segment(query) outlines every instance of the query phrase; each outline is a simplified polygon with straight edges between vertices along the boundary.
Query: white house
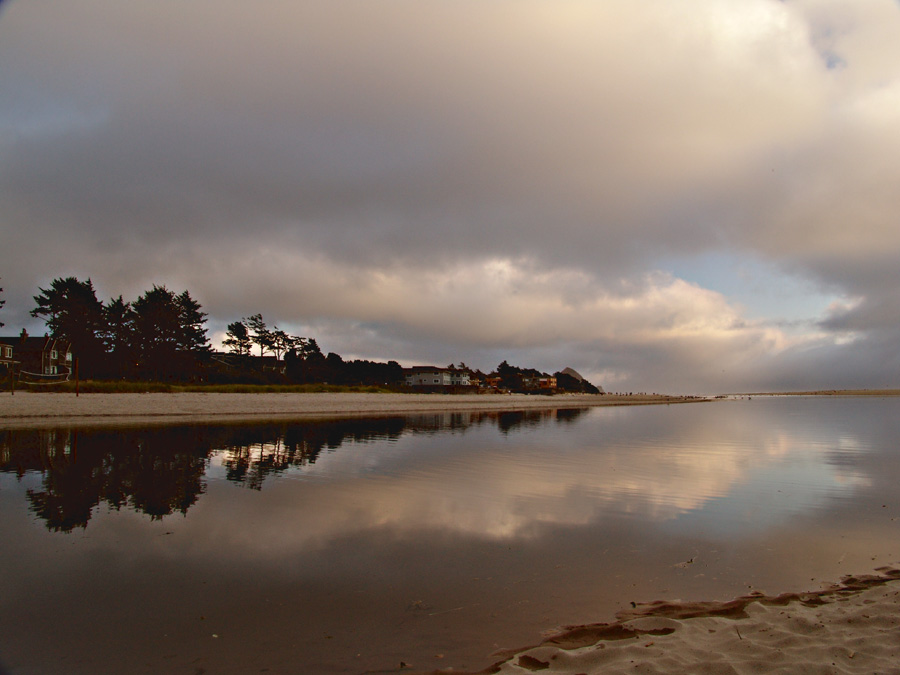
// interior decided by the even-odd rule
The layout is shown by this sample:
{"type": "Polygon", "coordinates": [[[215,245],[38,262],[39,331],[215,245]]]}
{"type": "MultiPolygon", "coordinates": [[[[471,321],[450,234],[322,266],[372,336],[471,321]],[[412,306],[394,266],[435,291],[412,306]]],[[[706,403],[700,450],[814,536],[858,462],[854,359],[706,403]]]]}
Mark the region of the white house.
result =
{"type": "Polygon", "coordinates": [[[405,381],[408,386],[417,387],[440,387],[469,386],[471,372],[465,369],[431,367],[433,366],[418,366],[405,369],[405,381]]]}

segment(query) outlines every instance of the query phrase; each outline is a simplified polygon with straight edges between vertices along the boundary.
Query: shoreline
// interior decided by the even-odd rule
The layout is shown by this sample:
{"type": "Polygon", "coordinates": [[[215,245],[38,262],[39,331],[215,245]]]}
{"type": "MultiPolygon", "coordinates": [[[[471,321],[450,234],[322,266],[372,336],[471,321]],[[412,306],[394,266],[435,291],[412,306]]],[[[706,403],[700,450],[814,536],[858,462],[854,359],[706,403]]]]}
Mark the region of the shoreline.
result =
{"type": "MultiPolygon", "coordinates": [[[[539,671],[576,675],[603,675],[631,673],[764,672],[824,672],[857,673],[896,672],[900,658],[900,569],[881,567],[875,575],[850,576],[820,591],[785,593],[773,596],[756,593],[724,602],[656,602],[637,605],[617,613],[615,622],[562,627],[537,645],[495,654],[503,659],[472,675],[509,675],[539,671]]],[[[454,671],[438,671],[428,675],[444,675],[454,671]]]]}
{"type": "Polygon", "coordinates": [[[820,390],[777,392],[751,392],[730,394],[727,396],[738,397],[748,396],[771,397],[811,396],[824,397],[864,397],[868,396],[889,397],[900,396],[900,389],[856,389],[838,390],[820,390]]]}
{"type": "Polygon", "coordinates": [[[21,392],[0,394],[0,429],[75,426],[156,425],[194,423],[249,423],[276,420],[296,420],[377,417],[429,413],[537,410],[541,409],[673,404],[709,401],[702,397],[651,395],[584,395],[462,394],[304,393],[94,393],[74,394],[21,392]]]}

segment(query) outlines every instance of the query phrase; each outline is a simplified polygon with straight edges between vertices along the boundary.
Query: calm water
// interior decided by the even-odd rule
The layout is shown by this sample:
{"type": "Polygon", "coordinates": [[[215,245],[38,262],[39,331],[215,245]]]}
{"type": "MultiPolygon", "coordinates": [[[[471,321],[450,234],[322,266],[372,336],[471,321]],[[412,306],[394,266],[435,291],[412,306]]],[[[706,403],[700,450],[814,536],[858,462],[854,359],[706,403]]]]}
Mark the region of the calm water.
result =
{"type": "Polygon", "coordinates": [[[495,650],[532,644],[554,625],[607,620],[628,603],[662,599],[726,599],[753,589],[771,593],[816,588],[825,582],[900,561],[900,399],[759,399],[705,404],[475,415],[455,414],[341,422],[100,430],[0,431],[0,660],[12,673],[351,673],[397,671],[402,660],[417,669],[483,669],[495,650]]]}

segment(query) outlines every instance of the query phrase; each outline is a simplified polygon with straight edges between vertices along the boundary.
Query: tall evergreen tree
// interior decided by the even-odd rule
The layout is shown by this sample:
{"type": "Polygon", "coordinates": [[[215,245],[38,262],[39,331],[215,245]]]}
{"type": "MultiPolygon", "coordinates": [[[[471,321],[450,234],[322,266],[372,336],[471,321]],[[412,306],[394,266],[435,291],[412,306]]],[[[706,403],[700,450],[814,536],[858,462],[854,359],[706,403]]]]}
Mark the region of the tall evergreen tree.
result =
{"type": "Polygon", "coordinates": [[[285,354],[286,374],[289,380],[299,383],[321,382],[327,380],[327,371],[326,358],[322,353],[315,339],[297,337],[293,348],[285,354]]]}
{"type": "Polygon", "coordinates": [[[121,378],[132,376],[135,365],[134,329],[134,319],[135,315],[131,303],[125,302],[120,294],[118,298],[109,300],[103,307],[104,325],[101,335],[106,352],[107,366],[105,370],[110,377],[121,378]]]}
{"type": "Polygon", "coordinates": [[[96,292],[90,279],[83,282],[74,277],[69,277],[64,279],[58,278],[52,281],[49,289],[40,288],[41,294],[33,297],[37,305],[31,312],[32,317],[43,318],[52,337],[71,343],[72,352],[80,360],[82,373],[92,377],[102,365],[103,353],[103,346],[100,335],[104,327],[103,306],[96,296],[96,292]]]}
{"type": "Polygon", "coordinates": [[[272,331],[269,330],[261,314],[259,313],[245,319],[246,324],[251,332],[251,339],[260,349],[260,358],[268,351],[272,351],[273,343],[272,331]]]}
{"type": "Polygon", "coordinates": [[[167,288],[154,285],[152,289],[146,292],[133,303],[135,344],[141,372],[147,377],[159,379],[186,379],[196,375],[199,367],[198,357],[208,349],[205,326],[205,314],[198,303],[192,299],[187,291],[177,296],[167,288]]]}
{"type": "Polygon", "coordinates": [[[186,290],[176,297],[176,303],[178,307],[180,328],[179,329],[179,347],[182,351],[197,354],[210,351],[205,325],[207,313],[203,312],[200,304],[190,296],[189,291],[186,290]]]}
{"type": "Polygon", "coordinates": [[[321,351],[315,339],[313,338],[306,339],[300,338],[304,340],[301,352],[304,358],[308,358],[318,356],[322,356],[321,351]]]}
{"type": "Polygon", "coordinates": [[[505,360],[496,367],[496,373],[501,379],[501,384],[504,388],[513,389],[517,389],[521,387],[521,379],[522,373],[520,368],[511,365],[505,360]]]}
{"type": "Polygon", "coordinates": [[[249,355],[252,344],[253,344],[247,326],[242,321],[239,321],[228,324],[226,332],[226,337],[223,341],[223,344],[234,352],[239,355],[245,354],[249,355]]]}
{"type": "Polygon", "coordinates": [[[154,285],[152,289],[147,291],[133,303],[134,315],[134,341],[141,374],[152,379],[163,379],[172,376],[177,358],[177,338],[179,322],[179,313],[174,294],[166,288],[154,285]]]}

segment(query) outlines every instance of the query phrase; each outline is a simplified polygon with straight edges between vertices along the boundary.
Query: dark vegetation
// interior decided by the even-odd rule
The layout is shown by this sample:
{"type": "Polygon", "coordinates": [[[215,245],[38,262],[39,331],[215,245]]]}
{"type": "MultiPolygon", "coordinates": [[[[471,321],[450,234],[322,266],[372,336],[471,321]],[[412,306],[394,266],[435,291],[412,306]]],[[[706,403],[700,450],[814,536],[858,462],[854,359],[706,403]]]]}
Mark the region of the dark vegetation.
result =
{"type": "Polygon", "coordinates": [[[0,472],[21,478],[28,473],[41,474],[40,486],[33,483],[26,493],[30,511],[52,531],[67,532],[86,527],[99,506],[132,510],[158,520],[175,513],[185,514],[207,491],[206,470],[213,455],[222,454],[226,480],[249,489],[261,490],[268,479],[290,470],[301,471],[314,464],[321,455],[335,451],[347,442],[360,443],[398,439],[405,434],[430,434],[485,425],[497,427],[504,435],[517,428],[538,426],[553,418],[559,424],[569,424],[585,412],[581,409],[547,411],[488,412],[464,414],[404,416],[369,419],[326,420],[245,425],[203,425],[118,429],[0,430],[0,472]]]}
{"type": "MultiPolygon", "coordinates": [[[[77,360],[81,391],[183,391],[201,387],[205,391],[319,391],[352,389],[374,391],[405,389],[403,368],[395,361],[344,360],[338,353],[323,354],[314,338],[288,334],[276,325],[269,326],[260,313],[229,323],[223,343],[228,352],[216,352],[211,348],[207,334],[205,311],[187,290],[177,293],[164,286],[154,286],[132,301],[125,301],[121,295],[104,303],[97,298],[91,279],[55,278],[47,289],[40,287],[31,316],[45,320],[48,336],[68,343],[77,360]]],[[[529,383],[548,375],[533,369],[514,367],[503,361],[493,374],[469,371],[481,386],[493,379],[493,387],[513,391],[534,391],[529,383]]],[[[600,393],[592,384],[563,373],[556,373],[558,391],[600,393]]],[[[75,387],[73,382],[59,384],[61,390],[75,387]]],[[[457,370],[471,370],[461,363],[457,370]]]]}

